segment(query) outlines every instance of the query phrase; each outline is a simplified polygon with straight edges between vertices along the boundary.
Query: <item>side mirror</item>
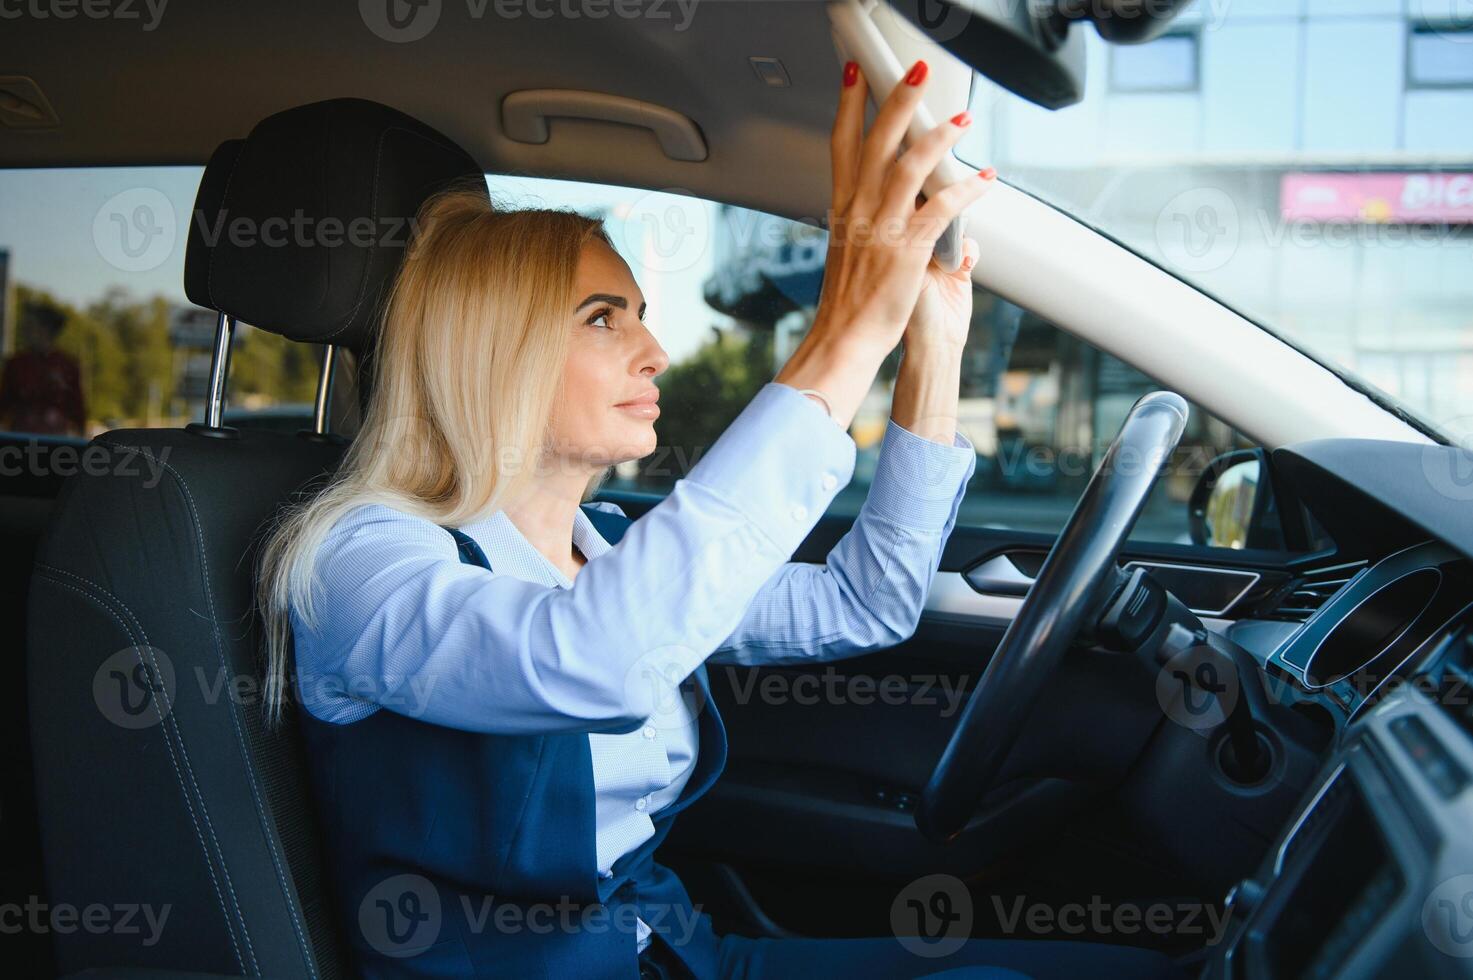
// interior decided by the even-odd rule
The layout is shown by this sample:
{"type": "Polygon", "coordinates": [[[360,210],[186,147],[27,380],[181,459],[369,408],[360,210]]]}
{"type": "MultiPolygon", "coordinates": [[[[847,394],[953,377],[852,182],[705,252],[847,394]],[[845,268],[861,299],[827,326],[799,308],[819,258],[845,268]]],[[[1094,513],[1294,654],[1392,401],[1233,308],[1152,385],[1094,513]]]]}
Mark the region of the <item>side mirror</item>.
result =
{"type": "Polygon", "coordinates": [[[1189,501],[1189,527],[1191,540],[1198,545],[1236,549],[1249,548],[1283,549],[1284,541],[1268,473],[1268,457],[1262,449],[1249,449],[1230,452],[1214,458],[1202,473],[1189,501]]]}

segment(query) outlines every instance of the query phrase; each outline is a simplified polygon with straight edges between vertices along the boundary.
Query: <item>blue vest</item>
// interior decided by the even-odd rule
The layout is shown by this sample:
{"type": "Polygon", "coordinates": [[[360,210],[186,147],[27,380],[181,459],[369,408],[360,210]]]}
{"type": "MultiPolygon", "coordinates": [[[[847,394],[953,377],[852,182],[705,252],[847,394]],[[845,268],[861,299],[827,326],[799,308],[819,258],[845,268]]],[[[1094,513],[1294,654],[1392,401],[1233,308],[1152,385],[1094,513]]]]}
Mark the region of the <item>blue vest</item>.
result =
{"type": "MultiPolygon", "coordinates": [[[[431,724],[384,708],[352,724],[330,724],[298,710],[339,918],[360,972],[366,976],[637,979],[636,913],[700,978],[717,975],[717,941],[706,914],[697,917],[681,881],[653,858],[676,814],[709,789],[726,763],[726,738],[702,666],[687,683],[696,685],[699,750],[695,770],[677,801],[654,816],[654,837],[614,863],[612,878],[600,879],[596,866],[594,782],[586,733],[511,736],[474,733],[431,724]]],[[[599,533],[615,544],[630,522],[629,518],[583,506],[599,533]]],[[[456,539],[463,562],[490,568],[481,547],[460,531],[447,528],[456,539]]]]}

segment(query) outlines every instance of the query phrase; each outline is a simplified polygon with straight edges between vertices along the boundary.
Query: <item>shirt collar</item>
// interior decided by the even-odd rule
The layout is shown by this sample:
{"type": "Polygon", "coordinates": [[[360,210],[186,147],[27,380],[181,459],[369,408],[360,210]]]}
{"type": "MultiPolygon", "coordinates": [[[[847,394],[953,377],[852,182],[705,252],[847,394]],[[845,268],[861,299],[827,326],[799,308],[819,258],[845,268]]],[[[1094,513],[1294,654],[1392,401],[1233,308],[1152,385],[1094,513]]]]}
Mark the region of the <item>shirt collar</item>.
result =
{"type": "MultiPolygon", "coordinates": [[[[504,572],[541,584],[571,587],[572,582],[565,574],[530,543],[502,509],[490,516],[461,526],[461,530],[473,538],[482,548],[493,571],[504,572]]],[[[581,505],[575,512],[572,534],[573,542],[589,562],[594,560],[612,547],[598,532],[581,505]]]]}

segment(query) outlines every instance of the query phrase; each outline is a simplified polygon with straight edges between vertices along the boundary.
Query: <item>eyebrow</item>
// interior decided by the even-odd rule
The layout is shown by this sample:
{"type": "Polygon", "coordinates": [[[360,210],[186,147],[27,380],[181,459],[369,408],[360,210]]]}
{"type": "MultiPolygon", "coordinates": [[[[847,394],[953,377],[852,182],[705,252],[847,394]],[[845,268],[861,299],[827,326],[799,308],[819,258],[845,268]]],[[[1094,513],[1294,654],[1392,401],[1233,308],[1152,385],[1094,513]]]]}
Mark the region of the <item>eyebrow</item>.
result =
{"type": "MultiPolygon", "coordinates": [[[[592,304],[602,302],[623,309],[628,309],[628,302],[625,297],[612,294],[600,293],[592,293],[575,307],[575,313],[583,308],[592,304]]],[[[642,301],[637,315],[642,319],[646,311],[647,303],[642,301]]]]}

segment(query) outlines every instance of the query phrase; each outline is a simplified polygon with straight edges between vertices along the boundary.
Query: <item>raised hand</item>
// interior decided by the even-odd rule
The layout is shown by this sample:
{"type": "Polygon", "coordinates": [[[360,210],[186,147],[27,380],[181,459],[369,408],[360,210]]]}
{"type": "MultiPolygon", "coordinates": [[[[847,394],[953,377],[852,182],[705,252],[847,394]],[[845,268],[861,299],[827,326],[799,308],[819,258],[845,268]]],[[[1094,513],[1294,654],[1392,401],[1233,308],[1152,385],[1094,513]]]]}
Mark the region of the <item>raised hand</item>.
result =
{"type": "MultiPolygon", "coordinates": [[[[837,329],[855,339],[891,350],[905,331],[924,289],[929,295],[921,312],[960,311],[959,274],[947,277],[930,262],[935,242],[952,219],[991,187],[993,174],[990,169],[946,187],[923,203],[919,197],[924,180],[967,130],[971,117],[964,111],[932,129],[897,157],[903,135],[924,91],[928,73],[926,63],[917,62],[881,105],[869,134],[862,133],[867,85],[856,63],[846,64],[839,105],[831,137],[833,192],[829,217],[830,239],[822,294],[815,319],[815,329],[837,329]]],[[[965,297],[966,315],[970,315],[970,292],[965,297]]],[[[975,242],[968,245],[975,262],[975,242]]]]}

